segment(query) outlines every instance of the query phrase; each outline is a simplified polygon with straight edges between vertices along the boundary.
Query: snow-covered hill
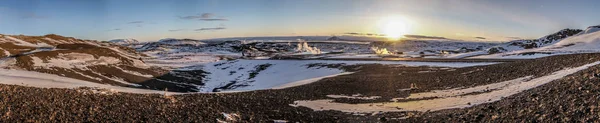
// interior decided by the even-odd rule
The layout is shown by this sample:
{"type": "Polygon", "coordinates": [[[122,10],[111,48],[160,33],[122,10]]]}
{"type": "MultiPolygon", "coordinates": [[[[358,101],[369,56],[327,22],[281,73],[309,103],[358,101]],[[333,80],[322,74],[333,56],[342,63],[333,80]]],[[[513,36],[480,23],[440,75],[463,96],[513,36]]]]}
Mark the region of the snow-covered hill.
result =
{"type": "Polygon", "coordinates": [[[587,53],[591,53],[600,52],[600,26],[590,26],[590,27],[571,36],[561,39],[563,40],[556,41],[548,45],[541,47],[529,49],[517,50],[509,52],[473,57],[474,58],[537,58],[547,56],[564,54],[587,53]]]}
{"type": "Polygon", "coordinates": [[[448,58],[462,58],[482,56],[493,54],[491,55],[501,55],[510,54],[510,52],[530,49],[534,49],[552,45],[557,43],[564,39],[573,36],[575,36],[584,30],[578,29],[564,29],[555,33],[542,37],[538,39],[530,39],[516,40],[500,44],[492,47],[485,50],[479,51],[456,54],[445,56],[448,58]]]}
{"type": "MultiPolygon", "coordinates": [[[[88,40],[83,40],[55,35],[36,36],[10,35],[1,35],[0,40],[0,50],[2,54],[0,58],[0,69],[24,70],[57,75],[86,81],[117,86],[152,89],[162,90],[168,87],[175,91],[194,91],[196,86],[169,81],[169,82],[158,80],[155,78],[171,74],[168,70],[147,65],[140,59],[146,56],[137,52],[130,48],[88,40]]],[[[179,80],[186,81],[184,78],[179,80]]]]}
{"type": "Polygon", "coordinates": [[[128,45],[133,45],[141,43],[138,40],[134,39],[113,39],[115,40],[111,40],[107,42],[113,43],[119,45],[127,46],[128,45]]]}

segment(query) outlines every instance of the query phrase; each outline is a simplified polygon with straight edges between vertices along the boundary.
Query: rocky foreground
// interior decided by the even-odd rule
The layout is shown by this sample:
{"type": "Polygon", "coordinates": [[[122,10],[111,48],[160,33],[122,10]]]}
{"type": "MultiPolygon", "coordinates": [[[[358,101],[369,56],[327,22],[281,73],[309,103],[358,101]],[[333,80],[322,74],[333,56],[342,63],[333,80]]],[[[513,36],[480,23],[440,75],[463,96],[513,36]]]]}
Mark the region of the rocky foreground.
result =
{"type": "MultiPolygon", "coordinates": [[[[504,81],[531,75],[536,76],[542,76],[566,68],[580,66],[589,63],[600,61],[600,54],[579,54],[548,57],[540,59],[519,61],[492,65],[450,69],[440,68],[390,66],[378,65],[348,66],[344,69],[357,73],[324,79],[311,84],[279,90],[265,90],[235,93],[189,94],[184,95],[115,93],[108,91],[85,88],[73,89],[50,89],[8,85],[0,85],[0,120],[8,122],[45,122],[49,121],[64,122],[80,121],[99,122],[128,122],[141,121],[164,122],[216,122],[220,121],[239,122],[274,122],[278,121],[299,122],[455,122],[506,122],[529,121],[552,122],[593,122],[600,118],[599,110],[600,90],[600,78],[596,77],[596,73],[600,73],[600,66],[595,66],[541,86],[503,99],[492,103],[484,104],[462,109],[453,109],[430,112],[398,112],[363,114],[353,114],[336,111],[317,111],[304,107],[290,107],[296,100],[328,99],[327,94],[344,94],[348,95],[360,93],[366,96],[381,96],[381,98],[368,102],[384,102],[395,97],[406,97],[411,93],[448,88],[474,86],[504,81]],[[409,91],[398,91],[398,89],[411,88],[411,84],[416,84],[419,88],[409,91]]],[[[336,99],[335,102],[356,103],[363,103],[365,100],[336,99]]]]}

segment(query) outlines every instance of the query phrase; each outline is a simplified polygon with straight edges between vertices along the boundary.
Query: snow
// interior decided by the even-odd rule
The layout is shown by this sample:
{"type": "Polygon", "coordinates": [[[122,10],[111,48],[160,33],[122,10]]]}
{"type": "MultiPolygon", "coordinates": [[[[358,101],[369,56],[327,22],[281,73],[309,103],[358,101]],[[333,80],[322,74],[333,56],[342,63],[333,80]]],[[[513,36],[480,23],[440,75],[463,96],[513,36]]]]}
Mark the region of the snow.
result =
{"type": "Polygon", "coordinates": [[[599,31],[600,31],[600,25],[596,26],[593,26],[589,27],[580,34],[586,34],[593,33],[599,31]]]}
{"type": "Polygon", "coordinates": [[[139,41],[135,39],[116,39],[108,41],[108,42],[114,43],[120,45],[130,45],[139,43],[139,41]]]}
{"type": "Polygon", "coordinates": [[[552,54],[536,53],[537,54],[529,55],[499,55],[501,54],[495,55],[486,55],[471,57],[468,58],[472,59],[532,59],[544,57],[556,55],[559,55],[557,54],[552,54]]]}
{"type": "Polygon", "coordinates": [[[340,55],[328,57],[326,58],[381,58],[381,57],[375,54],[342,54],[344,55],[340,55]]]}
{"type": "Polygon", "coordinates": [[[69,88],[88,87],[106,89],[119,92],[136,93],[153,94],[151,93],[160,94],[165,93],[164,91],[160,91],[144,89],[140,89],[124,87],[107,85],[90,82],[81,80],[64,77],[56,75],[36,72],[17,70],[4,69],[0,69],[0,83],[3,84],[18,85],[34,87],[47,88],[69,88]]]}
{"type": "Polygon", "coordinates": [[[325,78],[337,75],[341,75],[344,71],[336,68],[316,67],[308,68],[308,64],[316,64],[320,63],[329,64],[343,64],[347,65],[366,64],[389,64],[411,66],[425,66],[448,67],[464,67],[495,64],[491,62],[479,63],[467,63],[423,62],[391,61],[347,61],[325,60],[234,60],[232,61],[221,61],[202,65],[202,70],[210,72],[203,81],[206,85],[200,88],[201,92],[211,92],[212,89],[224,86],[233,81],[237,87],[237,85],[242,86],[234,89],[224,90],[227,91],[244,91],[268,89],[273,88],[277,89],[296,86],[313,82],[323,78],[325,78]],[[261,71],[252,79],[249,75],[258,65],[271,64],[265,70],[261,71]]]}
{"type": "Polygon", "coordinates": [[[434,90],[430,92],[427,92],[410,94],[409,97],[403,98],[397,98],[394,100],[413,99],[436,98],[445,97],[449,97],[458,96],[471,93],[481,92],[492,91],[506,87],[510,85],[514,85],[531,79],[534,76],[526,76],[528,77],[517,78],[519,79],[510,80],[502,82],[485,85],[478,86],[467,88],[456,88],[444,90],[434,90]]]}
{"type": "Polygon", "coordinates": [[[218,55],[201,53],[190,53],[182,52],[180,53],[175,53],[163,56],[161,55],[146,53],[149,55],[153,55],[154,58],[144,60],[145,64],[152,66],[157,66],[174,68],[178,68],[197,65],[205,64],[220,61],[221,59],[218,55]]]}
{"type": "Polygon", "coordinates": [[[16,42],[15,46],[16,45],[22,46],[33,47],[38,47],[38,46],[33,44],[19,39],[9,36],[3,36],[8,39],[16,42]]]}
{"type": "Polygon", "coordinates": [[[104,47],[110,49],[118,53],[125,58],[129,59],[129,60],[133,61],[133,66],[140,68],[144,68],[145,69],[151,67],[149,66],[142,61],[138,59],[135,58],[142,57],[137,54],[131,54],[133,53],[123,51],[117,48],[111,47],[104,47]]]}
{"type": "Polygon", "coordinates": [[[158,42],[162,44],[177,45],[185,45],[187,44],[192,45],[196,45],[194,46],[205,44],[205,43],[195,40],[178,39],[170,38],[165,38],[167,39],[162,39],[158,41],[158,42]]]}
{"type": "Polygon", "coordinates": [[[498,90],[495,90],[474,95],[463,95],[469,93],[465,93],[462,95],[457,95],[463,92],[480,92],[484,86],[477,86],[472,88],[462,89],[454,89],[439,91],[437,92],[442,92],[441,94],[425,93],[420,93],[420,95],[413,96],[413,98],[418,98],[436,96],[441,96],[443,97],[427,100],[420,100],[400,102],[392,102],[360,104],[355,104],[337,103],[330,99],[316,100],[308,100],[296,101],[290,106],[301,106],[310,108],[316,111],[329,110],[335,110],[345,112],[367,113],[380,112],[418,111],[424,112],[429,111],[434,111],[457,108],[465,108],[481,104],[494,102],[506,97],[537,87],[590,67],[600,64],[600,61],[573,68],[569,68],[554,72],[552,74],[531,79],[531,76],[514,79],[502,83],[509,84],[505,86],[502,86],[495,83],[497,85],[487,85],[490,87],[494,87],[498,90]]]}
{"type": "Polygon", "coordinates": [[[134,71],[126,70],[119,67],[115,67],[118,69],[124,72],[134,75],[144,77],[151,78],[155,76],[152,75],[144,74],[134,71]]]}
{"type": "Polygon", "coordinates": [[[330,75],[319,77],[312,78],[298,81],[286,83],[282,85],[277,86],[271,89],[281,89],[293,87],[303,85],[312,83],[320,80],[326,78],[335,77],[335,76],[351,74],[354,72],[343,72],[345,73],[333,74],[335,75],[330,75]]]}
{"type": "Polygon", "coordinates": [[[109,57],[101,56],[100,57],[96,59],[93,55],[89,54],[79,53],[68,53],[64,54],[59,54],[57,57],[53,58],[48,59],[50,60],[45,61],[37,57],[31,57],[33,60],[34,66],[46,68],[57,67],[70,69],[71,68],[86,68],[87,66],[98,65],[103,65],[116,64],[121,63],[119,59],[113,57],[109,57]]]}
{"type": "Polygon", "coordinates": [[[10,52],[4,49],[0,48],[0,50],[2,50],[4,55],[7,56],[13,55],[10,53],[10,52]]]}
{"type": "Polygon", "coordinates": [[[556,43],[541,47],[537,48],[529,49],[515,50],[513,51],[495,54],[478,56],[471,58],[508,58],[506,59],[515,58],[537,58],[556,55],[570,54],[583,53],[595,53],[600,52],[600,31],[599,33],[600,28],[596,27],[591,27],[582,32],[570,37],[568,37],[556,43]],[[529,53],[536,53],[532,55],[522,55],[529,53]]]}
{"type": "Polygon", "coordinates": [[[355,99],[368,100],[372,100],[377,99],[382,97],[378,96],[363,96],[360,94],[355,94],[350,96],[342,95],[326,95],[327,97],[332,98],[340,98],[355,99]]]}
{"type": "Polygon", "coordinates": [[[45,37],[42,39],[55,43],[68,43],[68,42],[60,40],[56,40],[46,37],[45,37]]]}
{"type": "Polygon", "coordinates": [[[448,58],[463,58],[475,56],[482,55],[486,55],[489,53],[486,51],[476,51],[472,52],[463,53],[455,54],[451,54],[444,57],[448,58]]]}
{"type": "Polygon", "coordinates": [[[4,38],[6,38],[15,42],[15,45],[30,47],[53,47],[53,46],[43,43],[39,43],[33,44],[29,42],[9,36],[4,36],[4,38]]]}

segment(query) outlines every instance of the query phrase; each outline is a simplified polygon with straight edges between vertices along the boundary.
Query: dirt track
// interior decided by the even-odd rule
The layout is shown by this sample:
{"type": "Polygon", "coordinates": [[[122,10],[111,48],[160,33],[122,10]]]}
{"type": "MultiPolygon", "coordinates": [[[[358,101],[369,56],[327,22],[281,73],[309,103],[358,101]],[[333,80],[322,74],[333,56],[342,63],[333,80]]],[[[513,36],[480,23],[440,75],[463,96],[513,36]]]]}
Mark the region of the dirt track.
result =
{"type": "MultiPolygon", "coordinates": [[[[376,65],[348,66],[344,69],[357,71],[357,73],[324,79],[311,84],[280,90],[266,90],[236,93],[202,94],[176,95],[172,96],[131,94],[121,93],[111,94],[93,93],[88,89],[47,89],[7,85],[0,85],[0,119],[7,122],[22,121],[42,122],[51,121],[60,121],[64,122],[77,121],[106,122],[118,121],[123,122],[143,121],[162,122],[184,122],[188,121],[203,122],[214,122],[225,119],[221,113],[235,113],[240,115],[239,122],[270,122],[274,120],[281,120],[307,122],[355,122],[359,121],[372,122],[386,121],[391,122],[423,122],[427,121],[442,122],[464,121],[469,122],[491,121],[496,122],[509,122],[537,120],[543,122],[572,121],[593,121],[598,119],[600,92],[599,79],[591,75],[600,72],[600,67],[596,66],[542,86],[504,99],[500,101],[464,109],[455,109],[432,112],[405,112],[383,113],[372,115],[354,115],[337,111],[313,111],[309,108],[288,106],[297,100],[329,99],[324,95],[333,94],[354,94],[358,93],[369,96],[382,96],[382,98],[371,102],[382,102],[394,97],[402,97],[415,92],[425,92],[430,90],[457,87],[466,87],[503,81],[530,75],[541,76],[569,67],[574,67],[600,60],[600,54],[581,54],[575,55],[557,56],[534,60],[521,60],[495,65],[460,68],[454,70],[424,67],[409,67],[376,65]],[[409,88],[411,83],[416,83],[420,89],[409,92],[397,92],[398,89],[409,88]],[[402,117],[408,119],[394,119],[402,117]]],[[[359,100],[335,100],[339,102],[355,103],[364,102],[359,100]]]]}

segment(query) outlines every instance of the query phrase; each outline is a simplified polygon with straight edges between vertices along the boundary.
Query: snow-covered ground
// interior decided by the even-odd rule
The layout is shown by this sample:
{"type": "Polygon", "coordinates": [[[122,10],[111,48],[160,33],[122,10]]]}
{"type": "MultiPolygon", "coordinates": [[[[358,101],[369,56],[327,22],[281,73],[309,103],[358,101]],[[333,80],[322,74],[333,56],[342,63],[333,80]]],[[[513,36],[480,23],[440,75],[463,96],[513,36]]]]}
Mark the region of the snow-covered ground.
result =
{"type": "Polygon", "coordinates": [[[144,62],[149,65],[154,66],[158,66],[172,68],[178,68],[197,65],[201,64],[205,64],[215,62],[222,60],[220,56],[236,56],[239,54],[218,53],[220,54],[199,53],[179,52],[181,53],[163,54],[156,54],[146,53],[151,56],[152,54],[153,58],[144,59],[144,62]]]}
{"type": "Polygon", "coordinates": [[[416,66],[454,67],[464,67],[496,64],[491,62],[487,63],[469,63],[455,62],[451,63],[437,62],[417,62],[395,61],[345,61],[323,60],[233,60],[231,61],[222,61],[206,64],[205,65],[191,68],[192,69],[201,69],[211,73],[204,79],[205,86],[200,87],[202,92],[211,92],[216,88],[221,88],[221,91],[240,91],[259,90],[263,89],[291,87],[316,81],[325,77],[332,77],[332,75],[341,75],[344,71],[337,68],[317,67],[308,67],[312,64],[342,64],[346,65],[367,64],[386,64],[393,65],[416,66]]]}
{"type": "Polygon", "coordinates": [[[112,91],[132,93],[150,93],[163,94],[166,92],[162,91],[143,89],[139,89],[126,87],[114,86],[102,84],[95,83],[81,80],[64,77],[56,75],[42,73],[29,71],[18,70],[0,69],[0,83],[5,84],[14,85],[18,85],[34,87],[47,88],[71,88],[88,87],[102,89],[106,89],[112,91]]]}

